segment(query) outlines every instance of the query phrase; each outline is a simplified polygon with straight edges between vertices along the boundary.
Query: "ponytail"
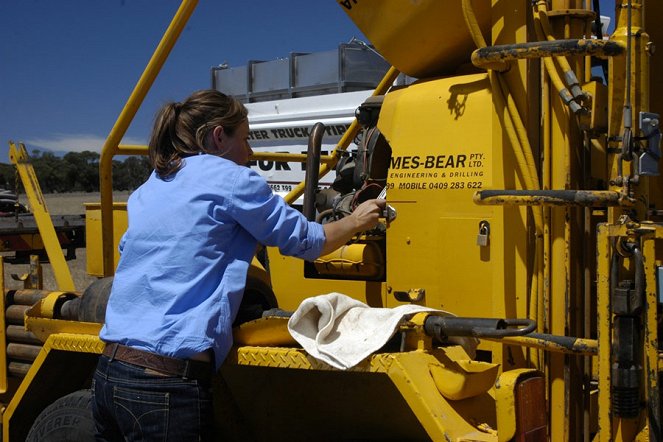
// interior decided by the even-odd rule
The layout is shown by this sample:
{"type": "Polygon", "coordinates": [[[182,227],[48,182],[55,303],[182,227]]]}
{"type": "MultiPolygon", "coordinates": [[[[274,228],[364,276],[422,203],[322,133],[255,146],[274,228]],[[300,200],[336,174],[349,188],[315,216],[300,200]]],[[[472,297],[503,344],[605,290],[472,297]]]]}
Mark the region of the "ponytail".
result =
{"type": "Polygon", "coordinates": [[[157,114],[149,145],[149,155],[150,161],[157,175],[162,179],[166,179],[177,172],[183,165],[183,158],[200,153],[206,153],[211,151],[211,146],[206,145],[209,132],[217,126],[222,126],[227,134],[232,135],[237,127],[246,120],[248,112],[242,103],[233,98],[215,90],[202,90],[195,93],[181,103],[172,102],[165,105],[157,114]]]}

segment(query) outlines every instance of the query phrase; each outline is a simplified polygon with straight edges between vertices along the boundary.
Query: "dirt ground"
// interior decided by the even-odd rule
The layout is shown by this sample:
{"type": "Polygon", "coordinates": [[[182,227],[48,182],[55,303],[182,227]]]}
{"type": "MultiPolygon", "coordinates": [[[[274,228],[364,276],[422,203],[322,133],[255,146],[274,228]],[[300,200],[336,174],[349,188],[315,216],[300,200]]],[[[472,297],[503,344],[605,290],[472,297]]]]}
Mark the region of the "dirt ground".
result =
{"type": "MultiPolygon", "coordinates": [[[[99,202],[100,198],[98,193],[68,193],[66,194],[48,194],[44,195],[49,212],[53,215],[75,215],[85,213],[83,203],[99,202]]],[[[77,291],[82,291],[91,283],[97,279],[86,274],[86,257],[85,248],[76,250],[76,259],[67,262],[77,291]]],[[[29,273],[29,265],[14,265],[6,263],[4,271],[5,289],[18,289],[23,288],[23,281],[17,279],[29,273]]],[[[50,263],[46,263],[42,265],[43,277],[43,284],[45,289],[57,290],[57,286],[50,263]]],[[[114,193],[114,201],[126,201],[129,196],[128,192],[114,193]]],[[[19,202],[27,205],[26,195],[19,195],[19,202]]]]}

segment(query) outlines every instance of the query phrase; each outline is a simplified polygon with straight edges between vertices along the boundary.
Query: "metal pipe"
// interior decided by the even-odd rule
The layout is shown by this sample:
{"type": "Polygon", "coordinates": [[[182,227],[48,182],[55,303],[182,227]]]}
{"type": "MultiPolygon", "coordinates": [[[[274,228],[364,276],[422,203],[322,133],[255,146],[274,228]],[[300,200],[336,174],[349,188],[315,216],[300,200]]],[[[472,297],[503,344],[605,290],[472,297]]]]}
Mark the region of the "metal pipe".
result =
{"type": "Polygon", "coordinates": [[[593,356],[598,354],[598,340],[538,333],[530,333],[529,335],[516,337],[507,337],[500,339],[488,337],[482,337],[482,339],[533,348],[558,353],[582,355],[593,356]]]}
{"type": "Polygon", "coordinates": [[[546,205],[569,206],[603,207],[612,206],[626,206],[630,205],[630,200],[626,199],[624,195],[618,192],[608,191],[585,191],[563,190],[542,190],[538,191],[520,190],[485,190],[476,192],[473,197],[473,201],[477,204],[482,205],[546,205]]]}
{"type": "Polygon", "coordinates": [[[305,178],[305,189],[302,213],[309,221],[315,221],[315,196],[319,178],[320,160],[321,144],[325,129],[325,124],[318,122],[313,127],[309,136],[308,143],[305,178]]]}
{"type": "Polygon", "coordinates": [[[117,148],[117,155],[138,155],[147,156],[149,153],[149,149],[147,145],[128,145],[120,144],[117,148]]]}
{"type": "Polygon", "coordinates": [[[503,61],[571,55],[578,55],[608,57],[620,55],[624,52],[624,48],[617,42],[589,39],[563,39],[565,40],[545,41],[504,45],[496,45],[478,49],[473,52],[471,59],[473,64],[478,67],[485,68],[492,65],[496,62],[503,61]]]}
{"type": "Polygon", "coordinates": [[[14,343],[10,343],[7,347],[7,356],[12,359],[16,359],[26,361],[34,361],[41,349],[41,346],[14,343]]]}
{"type": "MultiPolygon", "coordinates": [[[[306,162],[307,154],[298,154],[278,152],[255,152],[250,156],[250,160],[265,161],[272,161],[295,162],[303,163],[306,162]]],[[[117,153],[119,155],[148,155],[148,146],[144,145],[126,145],[122,144],[118,146],[117,153]]],[[[320,155],[320,162],[323,164],[332,164],[336,159],[333,155],[320,155]]]]}
{"type": "Polygon", "coordinates": [[[24,317],[27,310],[31,308],[31,306],[25,305],[11,305],[6,308],[5,317],[7,324],[24,325],[24,317]]]}
{"type": "Polygon", "coordinates": [[[16,325],[8,325],[6,331],[6,336],[9,341],[28,344],[40,345],[43,343],[30,331],[25,330],[24,326],[16,325]]]}
{"type": "Polygon", "coordinates": [[[198,0],[183,0],[179,8],[135,87],[107,138],[102,149],[100,160],[100,190],[101,208],[103,276],[111,276],[114,272],[114,256],[113,219],[112,215],[113,207],[112,182],[112,158],[118,151],[118,146],[128,127],[175,44],[197,4],[198,0]]]}
{"type": "Polygon", "coordinates": [[[31,366],[31,363],[25,363],[13,361],[10,361],[8,364],[7,372],[9,376],[21,378],[26,376],[31,366]]]}
{"type": "Polygon", "coordinates": [[[29,305],[33,305],[38,302],[46,296],[50,292],[42,290],[26,289],[20,289],[22,290],[17,290],[8,296],[8,303],[11,304],[29,305]]]}
{"type": "MultiPolygon", "coordinates": [[[[250,158],[251,160],[266,161],[274,161],[293,162],[306,163],[309,154],[293,154],[287,153],[265,152],[254,152],[250,158]]],[[[336,161],[336,157],[329,155],[319,155],[319,163],[326,164],[331,164],[336,161]]]]}

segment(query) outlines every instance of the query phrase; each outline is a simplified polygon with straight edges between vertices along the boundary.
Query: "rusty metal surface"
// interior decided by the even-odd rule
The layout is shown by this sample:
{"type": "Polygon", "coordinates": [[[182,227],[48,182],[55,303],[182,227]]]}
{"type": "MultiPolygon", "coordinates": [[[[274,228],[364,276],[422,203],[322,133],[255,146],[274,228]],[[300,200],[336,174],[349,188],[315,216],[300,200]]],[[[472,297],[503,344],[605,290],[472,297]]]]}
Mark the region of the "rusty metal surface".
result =
{"type": "Polygon", "coordinates": [[[624,195],[618,192],[606,191],[585,191],[563,190],[485,190],[476,192],[473,199],[476,204],[483,205],[546,205],[569,206],[597,207],[620,206],[630,204],[624,195]]]}
{"type": "Polygon", "coordinates": [[[472,62],[475,66],[482,67],[500,61],[506,61],[522,59],[542,58],[546,57],[572,55],[589,55],[603,57],[608,57],[620,55],[624,52],[623,46],[615,42],[589,39],[565,39],[567,40],[544,41],[516,44],[490,46],[478,49],[472,53],[472,62]]]}

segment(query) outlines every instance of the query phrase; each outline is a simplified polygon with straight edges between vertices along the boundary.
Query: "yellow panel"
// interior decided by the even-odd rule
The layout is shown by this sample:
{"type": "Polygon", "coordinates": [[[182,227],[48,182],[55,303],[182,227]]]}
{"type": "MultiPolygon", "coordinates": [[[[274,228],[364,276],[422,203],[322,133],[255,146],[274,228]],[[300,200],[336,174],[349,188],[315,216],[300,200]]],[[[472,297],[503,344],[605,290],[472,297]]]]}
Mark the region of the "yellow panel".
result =
{"type": "Polygon", "coordinates": [[[351,281],[324,279],[304,279],[304,263],[301,259],[282,256],[276,248],[269,248],[269,270],[272,281],[272,287],[280,308],[294,311],[305,298],[332,292],[340,292],[375,307],[384,307],[383,283],[377,282],[351,281]]]}
{"type": "MultiPolygon", "coordinates": [[[[93,276],[103,277],[103,272],[102,248],[101,241],[102,235],[101,212],[100,203],[85,203],[86,217],[86,239],[87,261],[87,273],[93,276]]],[[[118,243],[128,226],[127,204],[122,202],[113,203],[113,219],[114,269],[119,261],[118,243]]]]}
{"type": "MultiPolygon", "coordinates": [[[[386,95],[378,126],[392,147],[392,157],[388,180],[387,200],[396,208],[398,215],[387,232],[387,291],[387,307],[399,304],[393,294],[418,289],[425,289],[425,296],[421,304],[450,311],[461,316],[482,317],[527,317],[527,266],[526,222],[525,209],[478,206],[472,202],[473,193],[482,189],[512,189],[523,188],[516,174],[515,160],[498,127],[494,127],[495,117],[489,81],[484,74],[421,82],[386,95]],[[486,247],[477,244],[481,220],[490,223],[490,231],[486,247]]],[[[493,355],[493,362],[501,362],[500,353],[493,355]]],[[[486,344],[486,348],[500,349],[499,345],[486,344]]]]}
{"type": "MultiPolygon", "coordinates": [[[[426,294],[423,303],[431,307],[447,309],[459,315],[478,316],[493,316],[491,289],[495,261],[500,259],[497,248],[501,242],[499,220],[494,219],[495,208],[475,205],[472,201],[473,192],[492,186],[491,96],[488,81],[484,75],[424,82],[386,95],[379,126],[392,148],[392,157],[388,180],[387,200],[396,208],[398,216],[387,232],[387,282],[394,292],[423,288],[426,294]],[[490,233],[487,247],[476,245],[481,220],[490,222],[490,233]],[[438,271],[430,271],[432,262],[438,271]],[[469,304],[466,299],[477,299],[469,304]]],[[[386,303],[397,304],[391,296],[386,303]]]]}
{"type": "MultiPolygon", "coordinates": [[[[345,11],[381,54],[395,67],[408,75],[418,78],[428,77],[455,70],[460,62],[469,61],[469,55],[475,47],[463,18],[460,0],[449,1],[431,0],[406,1],[400,0],[363,0],[359,1],[338,1],[345,11]]],[[[474,0],[473,3],[478,22],[486,35],[490,26],[490,2],[483,0],[474,0]]]]}

